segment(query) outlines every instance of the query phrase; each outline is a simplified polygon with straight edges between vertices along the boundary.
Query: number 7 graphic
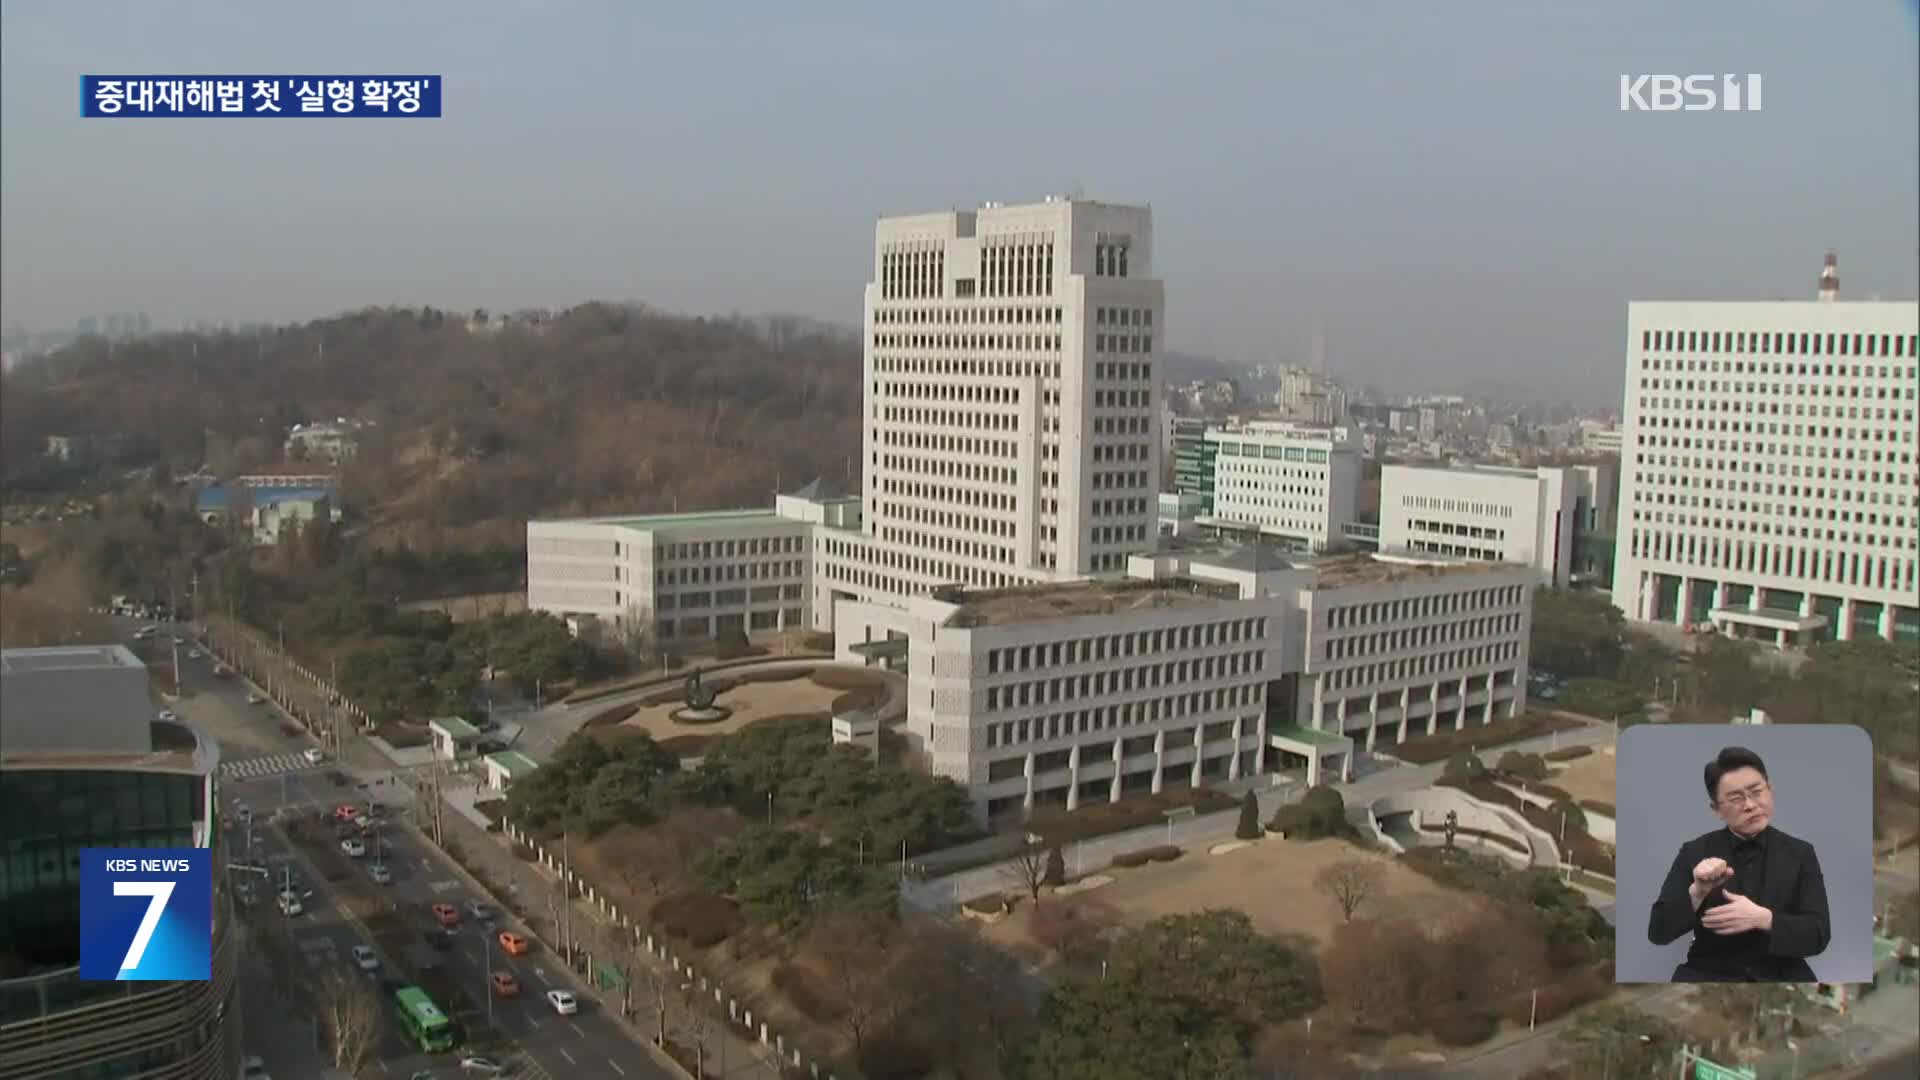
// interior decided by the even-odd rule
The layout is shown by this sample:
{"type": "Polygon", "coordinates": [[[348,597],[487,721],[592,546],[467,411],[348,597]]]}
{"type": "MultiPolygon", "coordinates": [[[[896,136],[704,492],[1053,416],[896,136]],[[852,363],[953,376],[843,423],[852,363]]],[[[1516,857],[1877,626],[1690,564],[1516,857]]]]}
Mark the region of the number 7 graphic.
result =
{"type": "Polygon", "coordinates": [[[121,972],[137,969],[176,884],[171,881],[156,881],[137,882],[115,881],[112,888],[115,896],[147,896],[150,901],[120,966],[121,972]]]}

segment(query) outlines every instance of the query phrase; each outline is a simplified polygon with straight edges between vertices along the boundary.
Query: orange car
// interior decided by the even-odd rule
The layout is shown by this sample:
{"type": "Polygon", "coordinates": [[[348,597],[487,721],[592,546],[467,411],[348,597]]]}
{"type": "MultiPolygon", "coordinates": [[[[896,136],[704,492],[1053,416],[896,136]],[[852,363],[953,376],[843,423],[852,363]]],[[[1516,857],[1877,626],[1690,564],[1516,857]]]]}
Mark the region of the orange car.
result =
{"type": "Polygon", "coordinates": [[[442,927],[451,928],[457,927],[460,922],[460,916],[458,910],[453,905],[445,903],[434,903],[431,908],[434,918],[442,927]]]}
{"type": "Polygon", "coordinates": [[[497,996],[504,998],[519,996],[520,988],[518,982],[514,975],[508,972],[494,972],[491,976],[492,987],[497,996]]]}
{"type": "Polygon", "coordinates": [[[498,940],[503,950],[508,954],[514,956],[526,955],[530,948],[528,940],[519,934],[509,931],[502,931],[498,936],[498,940]]]}

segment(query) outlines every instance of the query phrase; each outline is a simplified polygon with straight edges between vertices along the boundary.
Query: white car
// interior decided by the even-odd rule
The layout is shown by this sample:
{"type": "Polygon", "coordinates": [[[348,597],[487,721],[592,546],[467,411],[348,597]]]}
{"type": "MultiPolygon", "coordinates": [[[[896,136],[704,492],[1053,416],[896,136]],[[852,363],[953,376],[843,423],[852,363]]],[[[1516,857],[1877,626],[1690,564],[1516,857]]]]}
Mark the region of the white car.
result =
{"type": "Polygon", "coordinates": [[[500,1075],[506,1071],[504,1066],[488,1058],[475,1055],[464,1056],[460,1061],[460,1067],[463,1072],[474,1073],[485,1075],[500,1075]]]}
{"type": "Polygon", "coordinates": [[[200,659],[202,655],[201,651],[198,648],[188,650],[188,659],[200,659]]]}
{"type": "Polygon", "coordinates": [[[253,811],[247,803],[243,802],[238,802],[235,807],[235,817],[240,823],[244,825],[250,822],[253,816],[253,811]]]}
{"type": "Polygon", "coordinates": [[[303,906],[298,895],[289,890],[282,890],[278,895],[277,902],[280,909],[284,915],[291,917],[301,915],[303,911],[303,906]]]}
{"type": "Polygon", "coordinates": [[[174,722],[177,718],[173,710],[161,710],[158,714],[158,720],[165,722],[174,722]]]}
{"type": "Polygon", "coordinates": [[[249,705],[255,705],[263,703],[265,699],[262,695],[257,692],[249,692],[246,696],[246,700],[249,705]]]}
{"type": "Polygon", "coordinates": [[[362,972],[373,972],[378,970],[381,965],[379,958],[371,947],[364,945],[354,945],[351,950],[353,961],[362,972]]]}
{"type": "Polygon", "coordinates": [[[369,875],[375,883],[383,885],[391,884],[392,876],[388,867],[381,863],[374,863],[369,868],[369,875]]]}
{"type": "Polygon", "coordinates": [[[354,858],[364,857],[366,853],[366,846],[361,840],[348,836],[340,841],[341,850],[348,856],[354,858]]]}
{"type": "Polygon", "coordinates": [[[577,1001],[571,992],[564,990],[549,990],[545,996],[558,1015],[575,1015],[578,1011],[577,1001]]]}
{"type": "Polygon", "coordinates": [[[310,747],[303,751],[302,756],[309,764],[320,764],[324,759],[324,752],[318,748],[310,747]]]}
{"type": "Polygon", "coordinates": [[[241,1076],[243,1080],[271,1080],[264,1061],[260,1056],[250,1056],[244,1059],[241,1076]]]}

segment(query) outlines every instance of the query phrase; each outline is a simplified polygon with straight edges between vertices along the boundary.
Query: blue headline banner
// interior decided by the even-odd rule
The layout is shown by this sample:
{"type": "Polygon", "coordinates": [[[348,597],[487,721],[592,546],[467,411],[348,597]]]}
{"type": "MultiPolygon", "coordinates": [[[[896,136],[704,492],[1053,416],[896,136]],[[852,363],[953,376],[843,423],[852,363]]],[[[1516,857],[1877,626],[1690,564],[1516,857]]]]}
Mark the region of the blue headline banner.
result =
{"type": "Polygon", "coordinates": [[[81,79],[81,111],[83,118],[212,117],[376,117],[437,118],[441,116],[441,75],[83,75],[81,79]]]}
{"type": "Polygon", "coordinates": [[[80,852],[80,978],[84,980],[206,980],[210,978],[212,910],[210,850],[203,848],[165,849],[84,848],[80,852]]]}

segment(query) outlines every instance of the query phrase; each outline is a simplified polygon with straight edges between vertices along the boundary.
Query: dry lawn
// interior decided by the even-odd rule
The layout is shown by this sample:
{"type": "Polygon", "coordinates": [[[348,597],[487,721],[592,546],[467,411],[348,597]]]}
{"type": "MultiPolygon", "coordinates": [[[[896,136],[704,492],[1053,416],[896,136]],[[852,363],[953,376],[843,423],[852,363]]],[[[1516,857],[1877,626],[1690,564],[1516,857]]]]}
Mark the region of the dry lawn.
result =
{"type": "Polygon", "coordinates": [[[618,727],[648,732],[656,741],[683,735],[717,735],[731,733],[760,720],[783,715],[827,713],[833,701],[846,691],[826,688],[805,677],[777,682],[746,683],[720,693],[716,704],[732,709],[732,715],[724,721],[710,724],[686,724],[673,720],[671,714],[684,706],[676,704],[643,707],[618,727]]]}
{"type": "Polygon", "coordinates": [[[526,610],[526,597],[524,591],[507,593],[475,594],[402,604],[402,610],[443,612],[455,623],[474,621],[492,616],[517,614],[526,610]]]}
{"type": "MultiPolygon", "coordinates": [[[[1324,946],[1343,919],[1337,903],[1314,885],[1317,875],[1327,866],[1349,859],[1377,861],[1386,869],[1385,893],[1357,912],[1357,917],[1417,908],[1427,919],[1444,906],[1470,904],[1472,899],[1442,887],[1382,855],[1362,851],[1339,839],[1294,844],[1271,836],[1245,848],[1220,855],[1208,855],[1205,847],[1190,848],[1178,860],[1131,869],[1098,869],[1115,880],[1111,884],[1064,898],[1042,897],[1042,905],[1092,903],[1114,910],[1125,925],[1139,925],[1161,916],[1190,913],[1211,908],[1243,909],[1258,930],[1270,935],[1304,935],[1324,946]]],[[[1034,946],[1029,928],[1032,906],[1023,902],[1005,919],[987,928],[987,936],[1003,946],[1026,952],[1034,946]]]]}
{"type": "Polygon", "coordinates": [[[1615,756],[1604,748],[1597,748],[1594,753],[1571,761],[1568,768],[1551,776],[1548,782],[1567,791],[1576,801],[1591,800],[1612,805],[1616,803],[1615,756]]]}

